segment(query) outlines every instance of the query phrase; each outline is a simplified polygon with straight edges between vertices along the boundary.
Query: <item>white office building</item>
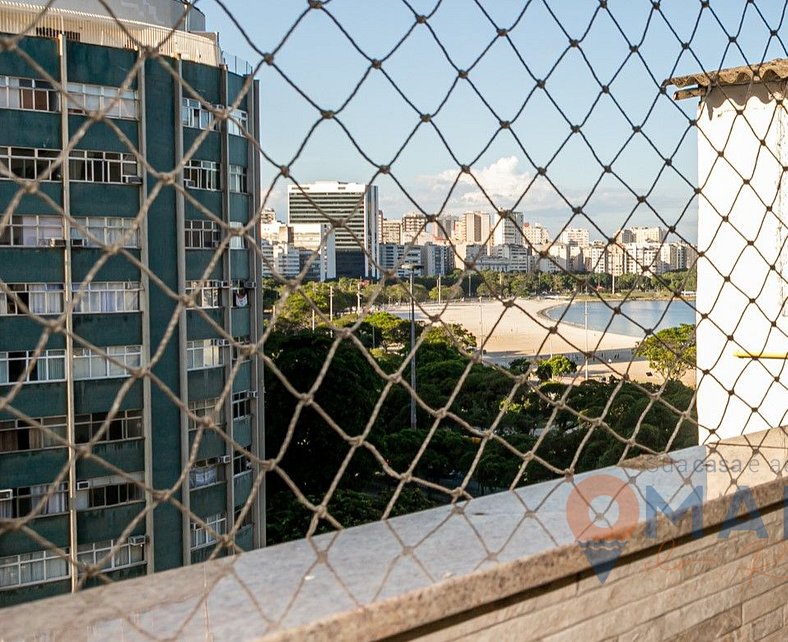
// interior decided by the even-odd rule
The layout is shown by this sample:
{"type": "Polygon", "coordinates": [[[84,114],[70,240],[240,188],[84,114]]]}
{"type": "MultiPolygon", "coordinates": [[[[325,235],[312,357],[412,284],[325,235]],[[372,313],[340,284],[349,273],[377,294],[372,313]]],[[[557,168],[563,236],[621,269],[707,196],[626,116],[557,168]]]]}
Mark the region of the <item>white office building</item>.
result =
{"type": "Polygon", "coordinates": [[[289,185],[288,190],[288,223],[292,225],[306,223],[326,223],[334,227],[336,250],[336,276],[377,278],[379,231],[378,187],[373,185],[332,181],[320,181],[312,184],[289,185]]]}

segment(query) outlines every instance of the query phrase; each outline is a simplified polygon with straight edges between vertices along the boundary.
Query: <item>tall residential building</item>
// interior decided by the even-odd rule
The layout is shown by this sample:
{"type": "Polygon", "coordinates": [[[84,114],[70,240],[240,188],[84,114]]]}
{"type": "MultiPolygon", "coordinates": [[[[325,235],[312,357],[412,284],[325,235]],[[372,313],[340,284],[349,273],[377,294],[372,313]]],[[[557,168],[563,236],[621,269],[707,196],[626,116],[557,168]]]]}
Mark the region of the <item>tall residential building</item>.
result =
{"type": "Polygon", "coordinates": [[[531,223],[525,222],[523,225],[523,234],[527,243],[535,247],[539,247],[550,242],[549,232],[540,223],[531,223]]]}
{"type": "Polygon", "coordinates": [[[653,243],[662,243],[666,236],[666,231],[663,227],[656,226],[650,227],[634,227],[630,228],[632,235],[632,242],[640,244],[653,243]]]}
{"type": "Polygon", "coordinates": [[[402,244],[402,224],[400,220],[392,220],[382,219],[380,231],[380,243],[387,244],[402,244]]]}
{"type": "Polygon", "coordinates": [[[432,235],[433,241],[440,243],[448,243],[450,239],[455,238],[455,231],[459,221],[459,217],[448,215],[441,215],[432,224],[433,233],[432,235]]]}
{"type": "Polygon", "coordinates": [[[436,276],[449,274],[455,268],[455,256],[453,248],[449,245],[441,244],[425,243],[421,248],[421,263],[424,267],[423,272],[424,276],[436,276]]]}
{"type": "Polygon", "coordinates": [[[588,229],[582,228],[565,228],[559,236],[559,242],[569,245],[576,246],[589,246],[589,233],[588,229]]]}
{"type": "Polygon", "coordinates": [[[506,245],[523,245],[524,241],[523,230],[523,213],[504,210],[499,210],[495,223],[495,227],[493,233],[493,244],[497,246],[506,245]]]}
{"type": "Polygon", "coordinates": [[[640,244],[651,243],[662,243],[666,236],[666,230],[658,226],[652,226],[650,227],[634,227],[624,228],[620,230],[616,237],[617,242],[624,244],[629,243],[636,243],[640,244]]]}
{"type": "Polygon", "coordinates": [[[475,244],[488,245],[490,242],[490,217],[487,212],[467,212],[463,215],[464,225],[464,242],[468,244],[475,244]]]}
{"type": "Polygon", "coordinates": [[[253,465],[235,445],[255,455],[263,453],[261,366],[238,349],[259,339],[257,225],[248,230],[248,241],[232,233],[252,219],[259,206],[258,155],[245,135],[258,136],[258,88],[251,76],[230,72],[201,12],[180,0],[104,0],[120,22],[74,9],[84,3],[59,3],[47,8],[45,27],[30,31],[44,0],[26,4],[0,1],[3,29],[25,29],[17,48],[0,53],[0,211],[10,212],[0,229],[0,338],[0,397],[7,403],[0,412],[0,606],[76,589],[83,566],[96,564],[113,580],[186,565],[206,559],[214,551],[217,534],[229,533],[235,519],[242,522],[233,539],[242,550],[264,544],[263,492],[259,492],[242,521],[240,510],[251,496],[253,465]],[[62,164],[55,162],[79,128],[91,121],[95,110],[103,110],[106,123],[96,118],[62,164]],[[147,171],[116,131],[120,131],[156,172],[171,172],[180,190],[147,171]],[[143,40],[167,36],[151,59],[134,49],[130,35],[143,40]],[[155,502],[142,485],[169,490],[187,511],[169,502],[155,502]],[[27,525],[51,546],[3,521],[29,517],[27,525]],[[58,320],[68,330],[42,336],[42,324],[58,320]],[[212,109],[223,109],[226,104],[232,119],[213,123],[212,109]],[[155,383],[135,370],[147,368],[155,354],[155,383]],[[177,297],[191,296],[189,309],[177,310],[177,297]],[[185,155],[199,137],[204,137],[191,157],[185,155]],[[43,198],[25,190],[36,185],[43,198]],[[81,344],[82,338],[104,354],[81,344]],[[105,253],[108,244],[122,251],[105,253]]]}
{"type": "Polygon", "coordinates": [[[289,185],[288,190],[288,223],[327,223],[335,227],[336,251],[336,276],[375,278],[377,274],[379,231],[378,187],[373,185],[331,181],[320,181],[312,184],[289,185]]]}
{"type": "Polygon", "coordinates": [[[428,228],[427,216],[419,212],[411,212],[404,215],[401,220],[402,230],[402,244],[408,244],[421,245],[431,240],[428,228]]]}

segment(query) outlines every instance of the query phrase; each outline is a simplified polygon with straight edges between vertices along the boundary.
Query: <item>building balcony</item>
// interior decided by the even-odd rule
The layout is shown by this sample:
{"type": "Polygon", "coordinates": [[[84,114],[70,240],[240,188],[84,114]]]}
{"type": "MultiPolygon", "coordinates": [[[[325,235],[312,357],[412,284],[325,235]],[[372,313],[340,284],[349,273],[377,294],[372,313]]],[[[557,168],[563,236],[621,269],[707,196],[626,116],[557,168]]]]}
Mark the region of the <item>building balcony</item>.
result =
{"type": "Polygon", "coordinates": [[[4,610],[4,635],[11,639],[47,633],[52,636],[108,635],[110,631],[135,637],[141,621],[181,637],[224,639],[240,635],[245,639],[376,639],[388,636],[440,639],[501,637],[505,639],[634,639],[657,632],[660,639],[774,631],[782,626],[786,569],[784,532],[788,438],[783,430],[775,429],[760,434],[674,452],[668,457],[642,457],[617,466],[576,476],[572,481],[561,479],[257,551],[50,600],[4,610]],[[619,508],[608,516],[613,524],[593,526],[581,494],[599,510],[595,498],[615,496],[619,508]],[[95,611],[98,603],[124,604],[123,610],[95,611]],[[203,603],[202,617],[194,617],[195,603],[203,603]],[[737,470],[738,484],[731,484],[731,470],[737,470]],[[760,444],[757,453],[750,447],[754,439],[760,444]]]}

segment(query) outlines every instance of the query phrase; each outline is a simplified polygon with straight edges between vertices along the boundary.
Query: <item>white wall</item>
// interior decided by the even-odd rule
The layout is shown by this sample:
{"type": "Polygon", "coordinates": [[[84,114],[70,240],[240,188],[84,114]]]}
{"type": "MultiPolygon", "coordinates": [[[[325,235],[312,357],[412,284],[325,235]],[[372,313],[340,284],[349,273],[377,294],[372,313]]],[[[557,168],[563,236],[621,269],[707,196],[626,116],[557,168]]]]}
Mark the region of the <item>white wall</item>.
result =
{"type": "Polygon", "coordinates": [[[699,108],[698,182],[702,191],[699,200],[697,319],[698,361],[698,407],[701,443],[784,424],[788,405],[786,360],[780,359],[757,360],[736,357],[737,350],[756,354],[788,352],[788,319],[781,311],[787,293],[782,277],[785,252],[780,249],[786,234],[784,221],[788,215],[782,164],[788,165],[785,112],[762,85],[715,88],[699,108]],[[743,108],[743,115],[737,116],[736,110],[743,108]]]}

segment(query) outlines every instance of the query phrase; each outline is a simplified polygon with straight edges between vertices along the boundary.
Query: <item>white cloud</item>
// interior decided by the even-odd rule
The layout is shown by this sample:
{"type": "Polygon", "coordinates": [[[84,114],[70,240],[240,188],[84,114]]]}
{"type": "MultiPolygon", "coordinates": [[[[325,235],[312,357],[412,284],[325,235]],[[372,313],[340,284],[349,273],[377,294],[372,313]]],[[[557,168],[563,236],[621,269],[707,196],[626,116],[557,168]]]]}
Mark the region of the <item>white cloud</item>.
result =
{"type": "Polygon", "coordinates": [[[564,204],[560,196],[547,181],[540,177],[533,181],[533,175],[526,171],[519,171],[520,160],[514,155],[500,158],[489,165],[479,168],[471,168],[470,174],[461,173],[459,169],[448,169],[433,175],[426,175],[419,177],[421,182],[425,184],[435,198],[439,193],[441,200],[445,199],[451,190],[448,208],[491,208],[490,202],[497,207],[521,209],[562,207],[564,204]]]}

